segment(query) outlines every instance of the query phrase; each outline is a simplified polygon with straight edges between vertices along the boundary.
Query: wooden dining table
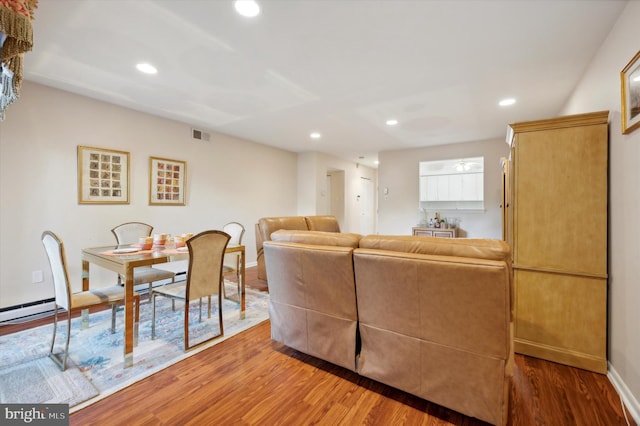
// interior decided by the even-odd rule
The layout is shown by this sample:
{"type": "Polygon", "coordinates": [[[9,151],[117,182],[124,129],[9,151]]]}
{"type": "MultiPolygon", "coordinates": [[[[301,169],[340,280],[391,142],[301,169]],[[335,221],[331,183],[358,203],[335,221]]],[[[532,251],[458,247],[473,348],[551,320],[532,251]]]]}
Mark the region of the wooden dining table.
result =
{"type": "MultiPolygon", "coordinates": [[[[90,265],[96,265],[120,274],[124,277],[125,300],[124,309],[124,363],[125,367],[133,366],[134,338],[137,334],[133,308],[134,292],[134,277],[133,272],[136,267],[149,266],[170,262],[189,259],[189,251],[180,251],[172,247],[155,247],[149,250],[136,249],[136,245],[113,245],[109,246],[95,247],[82,249],[83,290],[88,290],[90,286],[90,265]],[[114,251],[125,251],[122,253],[114,253],[114,251]]],[[[246,306],[245,291],[245,246],[237,244],[228,244],[224,253],[240,253],[240,293],[239,297],[240,313],[240,319],[244,319],[246,306]]]]}

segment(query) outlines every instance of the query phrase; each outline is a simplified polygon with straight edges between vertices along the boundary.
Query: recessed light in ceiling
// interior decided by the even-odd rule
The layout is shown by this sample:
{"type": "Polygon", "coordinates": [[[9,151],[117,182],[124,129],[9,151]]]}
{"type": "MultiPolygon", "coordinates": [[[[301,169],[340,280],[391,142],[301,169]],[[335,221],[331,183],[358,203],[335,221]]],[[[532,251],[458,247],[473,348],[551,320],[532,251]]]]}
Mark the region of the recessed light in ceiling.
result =
{"type": "Polygon", "coordinates": [[[250,0],[236,0],[234,3],[234,7],[239,14],[246,17],[253,17],[257,16],[260,12],[260,7],[256,1],[250,0]]]}
{"type": "Polygon", "coordinates": [[[396,119],[389,119],[386,121],[386,125],[390,126],[394,126],[398,124],[398,120],[396,119]]]}
{"type": "Polygon", "coordinates": [[[141,72],[147,74],[155,74],[159,71],[152,65],[147,63],[137,63],[136,68],[141,72]]]}
{"type": "Polygon", "coordinates": [[[317,132],[313,132],[310,134],[310,138],[314,139],[318,139],[321,138],[321,134],[317,132]]]}
{"type": "Polygon", "coordinates": [[[508,98],[500,101],[499,104],[501,106],[508,106],[512,105],[516,103],[516,100],[513,98],[508,98]]]}

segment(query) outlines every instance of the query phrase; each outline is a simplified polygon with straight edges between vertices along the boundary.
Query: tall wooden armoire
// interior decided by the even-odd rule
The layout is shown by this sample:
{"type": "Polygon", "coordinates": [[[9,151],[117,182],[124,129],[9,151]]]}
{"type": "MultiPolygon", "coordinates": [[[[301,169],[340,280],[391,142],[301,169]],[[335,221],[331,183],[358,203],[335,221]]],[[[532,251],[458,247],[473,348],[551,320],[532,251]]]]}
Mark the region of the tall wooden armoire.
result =
{"type": "Polygon", "coordinates": [[[510,185],[506,186],[510,192],[505,209],[507,239],[512,246],[513,256],[515,303],[515,352],[601,373],[607,372],[607,220],[608,180],[608,111],[511,124],[507,138],[512,150],[508,170],[510,185]]]}

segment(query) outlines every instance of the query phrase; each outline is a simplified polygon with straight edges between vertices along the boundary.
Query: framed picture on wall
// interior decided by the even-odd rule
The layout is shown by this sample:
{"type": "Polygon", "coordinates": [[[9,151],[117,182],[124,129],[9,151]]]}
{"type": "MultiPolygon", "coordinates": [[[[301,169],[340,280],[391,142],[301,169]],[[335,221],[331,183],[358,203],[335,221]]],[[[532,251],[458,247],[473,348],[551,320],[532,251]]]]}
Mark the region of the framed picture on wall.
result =
{"type": "Polygon", "coordinates": [[[621,95],[622,105],[621,109],[622,113],[622,134],[629,134],[640,126],[640,51],[638,51],[634,57],[621,72],[621,95]]]}
{"type": "Polygon", "coordinates": [[[185,195],[186,179],[186,162],[182,161],[155,157],[150,157],[149,201],[149,205],[173,205],[182,206],[186,205],[185,195]]]}
{"type": "Polygon", "coordinates": [[[78,168],[78,199],[80,204],[129,204],[129,169],[130,161],[128,152],[83,146],[78,146],[77,154],[78,168]]]}

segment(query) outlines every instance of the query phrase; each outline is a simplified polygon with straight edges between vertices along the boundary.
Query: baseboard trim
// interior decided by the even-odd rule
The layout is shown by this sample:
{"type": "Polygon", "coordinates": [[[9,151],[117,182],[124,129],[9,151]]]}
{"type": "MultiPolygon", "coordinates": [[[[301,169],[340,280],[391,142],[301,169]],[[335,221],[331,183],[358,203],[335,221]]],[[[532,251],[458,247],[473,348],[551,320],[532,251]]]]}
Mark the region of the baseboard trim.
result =
{"type": "Polygon", "coordinates": [[[0,323],[1,323],[40,314],[48,312],[53,312],[55,308],[55,299],[51,299],[43,300],[26,304],[13,306],[7,308],[3,308],[0,312],[0,323]]]}
{"type": "Polygon", "coordinates": [[[640,404],[631,392],[613,366],[609,362],[607,376],[614,387],[619,394],[631,416],[634,420],[636,424],[640,424],[640,404]]]}

